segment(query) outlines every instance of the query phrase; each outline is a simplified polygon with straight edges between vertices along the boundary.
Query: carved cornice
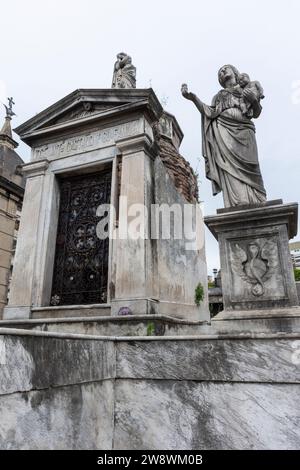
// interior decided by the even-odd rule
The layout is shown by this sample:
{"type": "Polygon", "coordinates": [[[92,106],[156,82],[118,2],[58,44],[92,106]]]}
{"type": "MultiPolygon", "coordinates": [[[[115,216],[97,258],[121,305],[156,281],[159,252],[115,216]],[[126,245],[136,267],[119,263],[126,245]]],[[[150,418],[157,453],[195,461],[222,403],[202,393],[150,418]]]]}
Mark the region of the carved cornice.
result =
{"type": "Polygon", "coordinates": [[[135,112],[138,111],[147,114],[150,122],[154,122],[159,119],[163,111],[162,106],[151,88],[149,89],[117,89],[77,90],[43,111],[14,130],[21,138],[25,142],[30,144],[36,139],[48,135],[57,134],[80,127],[87,126],[101,120],[116,119],[117,116],[135,112]],[[111,108],[105,110],[98,113],[96,112],[86,116],[77,118],[63,122],[56,122],[62,115],[72,110],[80,104],[84,102],[94,104],[111,105],[111,108]]]}
{"type": "Polygon", "coordinates": [[[37,162],[32,162],[22,165],[22,172],[26,177],[27,178],[44,175],[49,166],[49,162],[46,158],[45,160],[35,161],[37,162]]]}
{"type": "Polygon", "coordinates": [[[238,206],[231,210],[226,208],[226,211],[212,216],[206,216],[204,219],[205,223],[213,234],[217,241],[219,234],[224,232],[242,227],[253,226],[254,223],[261,224],[268,225],[273,226],[283,224],[287,226],[289,237],[291,239],[297,234],[298,212],[298,203],[293,203],[283,204],[276,201],[268,201],[268,202],[257,207],[252,208],[248,206],[248,209],[243,208],[239,210],[238,206]]]}
{"type": "Polygon", "coordinates": [[[147,134],[140,134],[131,137],[120,139],[116,142],[116,146],[119,152],[123,156],[127,156],[143,151],[149,156],[154,159],[158,153],[158,148],[155,142],[153,142],[147,134]]]}

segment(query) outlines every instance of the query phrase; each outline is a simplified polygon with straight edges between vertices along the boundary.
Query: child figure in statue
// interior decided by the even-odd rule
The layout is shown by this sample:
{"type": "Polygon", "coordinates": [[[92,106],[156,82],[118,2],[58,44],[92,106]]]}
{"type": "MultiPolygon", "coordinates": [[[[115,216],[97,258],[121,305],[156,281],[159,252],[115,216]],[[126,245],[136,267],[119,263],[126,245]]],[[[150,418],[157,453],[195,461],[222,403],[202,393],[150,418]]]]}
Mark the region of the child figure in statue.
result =
{"type": "MultiPolygon", "coordinates": [[[[251,81],[249,75],[245,73],[241,73],[239,76],[239,85],[242,89],[242,91],[246,89],[248,89],[252,90],[258,100],[263,99],[264,97],[264,91],[259,81],[251,81]]],[[[245,98],[243,93],[242,92],[242,97],[240,103],[240,108],[243,114],[251,119],[253,116],[252,103],[251,103],[245,98]]]]}

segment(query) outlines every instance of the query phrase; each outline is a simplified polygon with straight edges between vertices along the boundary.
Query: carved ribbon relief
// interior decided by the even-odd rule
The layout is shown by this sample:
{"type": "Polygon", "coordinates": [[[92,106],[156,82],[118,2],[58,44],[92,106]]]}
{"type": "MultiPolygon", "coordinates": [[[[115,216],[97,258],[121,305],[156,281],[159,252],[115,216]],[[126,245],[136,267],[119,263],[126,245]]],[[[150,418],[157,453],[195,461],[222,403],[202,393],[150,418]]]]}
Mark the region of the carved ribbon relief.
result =
{"type": "Polygon", "coordinates": [[[257,239],[244,244],[236,242],[231,245],[230,256],[231,271],[251,286],[251,293],[256,297],[262,296],[265,292],[265,284],[274,275],[279,263],[278,252],[278,248],[276,242],[272,240],[257,239]]]}

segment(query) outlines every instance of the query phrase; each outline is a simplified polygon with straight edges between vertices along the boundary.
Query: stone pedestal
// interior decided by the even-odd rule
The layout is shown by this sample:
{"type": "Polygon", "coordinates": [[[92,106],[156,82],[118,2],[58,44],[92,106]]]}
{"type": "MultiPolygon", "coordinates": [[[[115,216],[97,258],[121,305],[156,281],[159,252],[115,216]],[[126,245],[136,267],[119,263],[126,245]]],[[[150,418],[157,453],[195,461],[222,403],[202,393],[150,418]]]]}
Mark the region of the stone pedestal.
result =
{"type": "MultiPolygon", "coordinates": [[[[265,205],[233,208],[218,210],[216,216],[209,216],[205,218],[205,223],[219,242],[224,310],[221,315],[224,320],[232,311],[239,312],[242,319],[246,311],[255,311],[256,316],[259,311],[269,310],[271,315],[273,309],[282,308],[283,315],[289,307],[298,306],[298,300],[288,243],[297,233],[297,217],[298,207],[297,203],[283,204],[281,200],[267,202],[265,205]]],[[[236,320],[239,315],[235,315],[236,320]]]]}

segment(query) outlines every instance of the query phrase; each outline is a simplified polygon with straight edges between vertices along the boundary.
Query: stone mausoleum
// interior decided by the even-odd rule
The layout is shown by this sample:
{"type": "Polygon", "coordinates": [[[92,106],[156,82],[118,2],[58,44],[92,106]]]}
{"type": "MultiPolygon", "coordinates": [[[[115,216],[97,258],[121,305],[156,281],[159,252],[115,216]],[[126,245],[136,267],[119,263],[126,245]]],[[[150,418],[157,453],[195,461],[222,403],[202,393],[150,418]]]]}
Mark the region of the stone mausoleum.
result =
{"type": "Polygon", "coordinates": [[[121,307],[127,307],[135,315],[162,314],[196,320],[207,320],[207,292],[200,308],[194,304],[195,288],[200,281],[206,287],[206,268],[204,248],[204,227],[197,203],[197,181],[190,166],[179,153],[179,147],[183,134],[175,117],[164,111],[152,89],[114,89],[77,90],[16,129],[22,140],[32,147],[31,162],[22,166],[27,182],[9,304],[4,313],[5,319],[99,315],[117,315],[121,307]],[[151,208],[153,204],[194,205],[194,220],[197,230],[194,249],[185,250],[188,239],[151,240],[151,208]],[[130,224],[130,208],[135,204],[143,205],[148,211],[148,218],[142,213],[144,236],[137,240],[125,236],[121,233],[124,217],[130,224]],[[111,203],[115,209],[110,221],[111,239],[99,240],[95,229],[100,219],[96,212],[99,205],[111,203]]]}
{"type": "Polygon", "coordinates": [[[204,221],[199,207],[196,175],[179,151],[183,135],[176,118],[164,110],[152,89],[136,89],[136,71],[128,54],[120,53],[114,67],[112,87],[108,89],[78,89],[17,128],[16,132],[32,149],[30,162],[23,165],[26,187],[9,301],[0,324],[0,449],[297,449],[300,445],[299,417],[300,361],[300,311],[287,243],[297,232],[297,203],[283,204],[281,200],[267,201],[256,153],[253,119],[260,115],[260,86],[243,82],[235,66],[226,65],[219,70],[219,81],[223,89],[210,107],[206,105],[183,84],[182,91],[184,97],[194,102],[202,115],[203,146],[207,175],[212,182],[214,192],[223,191],[225,207],[204,220],[219,242],[224,309],[211,320],[208,311],[204,231],[204,221]],[[153,212],[152,207],[173,208],[171,218],[167,211],[153,212]],[[234,152],[241,143],[246,152],[236,156],[234,152]],[[186,228],[179,237],[175,233],[183,224],[186,228]],[[166,222],[173,234],[165,237],[166,222]],[[103,231],[110,234],[108,238],[100,237],[103,231]],[[182,220],[185,210],[191,215],[182,220]]]}

